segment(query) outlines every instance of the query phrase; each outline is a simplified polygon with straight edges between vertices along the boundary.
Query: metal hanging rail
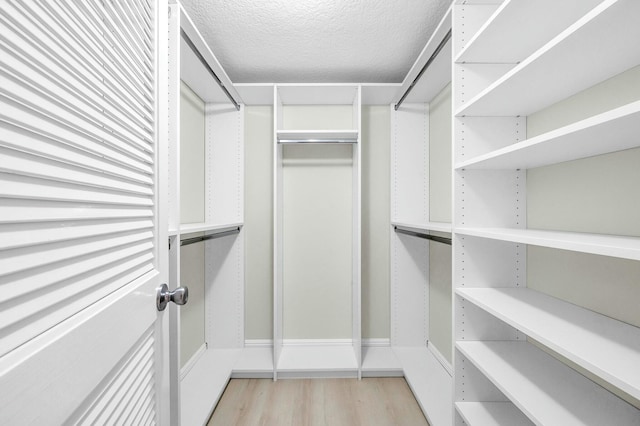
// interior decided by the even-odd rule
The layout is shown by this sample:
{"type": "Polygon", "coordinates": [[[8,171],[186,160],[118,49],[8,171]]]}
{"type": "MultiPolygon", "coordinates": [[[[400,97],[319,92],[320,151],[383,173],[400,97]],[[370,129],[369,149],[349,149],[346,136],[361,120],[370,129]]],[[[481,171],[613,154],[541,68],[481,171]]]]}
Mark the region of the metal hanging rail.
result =
{"type": "Polygon", "coordinates": [[[406,91],[400,99],[394,106],[394,110],[398,111],[397,110],[425,72],[436,58],[440,52],[451,38],[452,32],[451,28],[449,30],[430,57],[406,91]]]}
{"type": "Polygon", "coordinates": [[[436,236],[407,230],[394,226],[395,232],[416,237],[421,238],[448,245],[452,245],[452,239],[450,238],[436,236]]]}
{"type": "Polygon", "coordinates": [[[208,63],[201,54],[192,41],[183,29],[181,29],[181,35],[184,39],[187,44],[202,64],[208,71],[220,87],[231,102],[238,111],[240,110],[240,105],[231,94],[224,85],[224,84],[209,65],[208,63]]]}
{"type": "Polygon", "coordinates": [[[180,241],[180,246],[184,246],[208,240],[222,237],[238,233],[240,232],[240,227],[236,227],[236,228],[229,230],[213,234],[206,235],[190,238],[184,239],[180,241]]]}
{"type": "Polygon", "coordinates": [[[357,139],[280,139],[277,143],[284,144],[357,144],[357,139]]]}

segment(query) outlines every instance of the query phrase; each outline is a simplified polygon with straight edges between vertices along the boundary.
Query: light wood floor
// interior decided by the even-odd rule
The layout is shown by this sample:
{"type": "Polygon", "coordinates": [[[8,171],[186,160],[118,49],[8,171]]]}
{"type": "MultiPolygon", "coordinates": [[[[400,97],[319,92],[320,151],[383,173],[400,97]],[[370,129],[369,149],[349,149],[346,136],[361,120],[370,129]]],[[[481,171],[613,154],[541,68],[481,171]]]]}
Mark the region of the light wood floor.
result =
{"type": "Polygon", "coordinates": [[[318,425],[337,426],[376,425],[407,425],[416,426],[428,424],[404,378],[365,378],[359,381],[355,379],[294,379],[273,381],[269,379],[231,379],[208,424],[209,426],[250,425],[278,426],[293,425],[297,426],[318,425]]]}

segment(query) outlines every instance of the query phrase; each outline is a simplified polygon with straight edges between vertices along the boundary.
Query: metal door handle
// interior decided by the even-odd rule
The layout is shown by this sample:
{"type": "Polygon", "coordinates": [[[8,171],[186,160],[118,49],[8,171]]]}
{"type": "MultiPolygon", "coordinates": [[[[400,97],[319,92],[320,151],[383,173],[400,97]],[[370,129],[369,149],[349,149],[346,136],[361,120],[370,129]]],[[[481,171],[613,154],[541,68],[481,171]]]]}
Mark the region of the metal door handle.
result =
{"type": "Polygon", "coordinates": [[[169,291],[167,284],[162,284],[157,290],[157,299],[156,299],[158,311],[162,311],[166,308],[167,304],[171,301],[178,305],[185,305],[188,301],[189,292],[187,287],[178,287],[173,291],[169,291]]]}

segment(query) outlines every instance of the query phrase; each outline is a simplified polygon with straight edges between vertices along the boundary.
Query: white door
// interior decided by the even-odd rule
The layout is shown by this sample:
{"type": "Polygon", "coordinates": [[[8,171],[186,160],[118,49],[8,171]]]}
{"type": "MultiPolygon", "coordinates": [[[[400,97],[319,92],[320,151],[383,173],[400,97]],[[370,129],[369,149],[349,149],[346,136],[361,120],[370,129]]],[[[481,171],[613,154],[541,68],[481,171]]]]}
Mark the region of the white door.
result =
{"type": "Polygon", "coordinates": [[[167,275],[166,179],[157,165],[163,164],[166,135],[166,70],[156,64],[166,64],[166,42],[167,2],[151,0],[0,0],[0,425],[125,424],[169,424],[167,314],[156,310],[156,289],[167,275]]]}

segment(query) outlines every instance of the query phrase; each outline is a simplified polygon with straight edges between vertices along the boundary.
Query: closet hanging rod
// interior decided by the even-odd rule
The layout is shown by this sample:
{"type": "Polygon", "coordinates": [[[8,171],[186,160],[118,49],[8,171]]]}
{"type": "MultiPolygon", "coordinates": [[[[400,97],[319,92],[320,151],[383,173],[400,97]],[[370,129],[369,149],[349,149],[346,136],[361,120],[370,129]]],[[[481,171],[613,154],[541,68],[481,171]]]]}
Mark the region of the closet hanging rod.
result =
{"type": "Polygon", "coordinates": [[[240,226],[230,230],[217,233],[190,238],[184,239],[180,241],[180,246],[184,246],[204,241],[208,240],[222,237],[234,234],[240,232],[240,226]]]}
{"type": "Polygon", "coordinates": [[[409,231],[404,229],[399,228],[395,225],[394,227],[395,232],[403,234],[417,237],[448,245],[452,245],[452,239],[450,238],[441,237],[428,234],[421,233],[413,231],[409,231]]]}
{"type": "Polygon", "coordinates": [[[187,44],[202,64],[208,71],[217,83],[234,106],[238,112],[240,109],[240,105],[231,94],[224,85],[224,84],[212,69],[183,29],[181,29],[181,35],[184,39],[187,44]]]}
{"type": "Polygon", "coordinates": [[[399,101],[395,105],[393,109],[397,111],[405,99],[409,94],[413,88],[417,83],[424,73],[429,67],[433,62],[449,40],[450,40],[452,34],[452,30],[450,28],[449,30],[437,47],[408,88],[399,101]]]}

